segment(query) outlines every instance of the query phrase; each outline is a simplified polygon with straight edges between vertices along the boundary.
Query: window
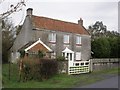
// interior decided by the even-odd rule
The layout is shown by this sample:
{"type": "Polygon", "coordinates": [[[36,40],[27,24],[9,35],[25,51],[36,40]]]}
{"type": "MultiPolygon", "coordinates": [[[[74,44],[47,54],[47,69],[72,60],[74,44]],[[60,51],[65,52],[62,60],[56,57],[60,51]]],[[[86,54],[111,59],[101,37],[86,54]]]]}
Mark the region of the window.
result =
{"type": "Polygon", "coordinates": [[[69,35],[64,35],[64,43],[69,43],[69,35]]]}
{"type": "Polygon", "coordinates": [[[76,36],[76,44],[81,44],[81,37],[80,36],[76,36]]]}
{"type": "Polygon", "coordinates": [[[49,41],[52,42],[56,42],[56,33],[50,33],[49,36],[49,41]]]}

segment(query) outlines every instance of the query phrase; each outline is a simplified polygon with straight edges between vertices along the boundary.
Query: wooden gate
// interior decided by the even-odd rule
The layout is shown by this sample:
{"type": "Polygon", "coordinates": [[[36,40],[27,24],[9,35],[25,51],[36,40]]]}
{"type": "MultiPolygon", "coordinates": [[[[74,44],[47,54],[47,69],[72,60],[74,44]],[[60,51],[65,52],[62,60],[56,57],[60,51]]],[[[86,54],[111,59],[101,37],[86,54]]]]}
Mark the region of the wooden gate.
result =
{"type": "Polygon", "coordinates": [[[69,76],[71,74],[78,74],[85,73],[89,73],[92,69],[91,70],[92,65],[90,61],[91,60],[87,61],[75,61],[73,62],[73,66],[69,66],[72,64],[68,63],[68,72],[69,76]]]}

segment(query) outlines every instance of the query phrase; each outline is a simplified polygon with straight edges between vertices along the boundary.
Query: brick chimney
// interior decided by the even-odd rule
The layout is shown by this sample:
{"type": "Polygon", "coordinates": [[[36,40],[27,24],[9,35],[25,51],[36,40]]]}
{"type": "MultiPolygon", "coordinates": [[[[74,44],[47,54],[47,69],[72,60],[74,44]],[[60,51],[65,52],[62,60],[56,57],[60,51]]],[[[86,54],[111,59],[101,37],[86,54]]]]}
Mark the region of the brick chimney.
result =
{"type": "Polygon", "coordinates": [[[32,8],[28,8],[27,11],[27,17],[29,15],[30,17],[33,13],[33,9],[32,8]]]}
{"type": "Polygon", "coordinates": [[[82,25],[83,27],[83,21],[81,17],[79,21],[78,19],[78,25],[82,25]]]}

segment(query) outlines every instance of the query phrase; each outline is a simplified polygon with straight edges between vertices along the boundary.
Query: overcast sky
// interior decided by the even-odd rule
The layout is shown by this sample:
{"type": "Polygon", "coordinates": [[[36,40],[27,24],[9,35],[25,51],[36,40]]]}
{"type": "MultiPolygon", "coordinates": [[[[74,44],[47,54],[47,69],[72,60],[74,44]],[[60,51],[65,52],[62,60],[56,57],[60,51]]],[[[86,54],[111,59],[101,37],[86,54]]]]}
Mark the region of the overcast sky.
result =
{"type": "MultiPolygon", "coordinates": [[[[11,17],[13,20],[15,25],[19,24],[22,20],[23,22],[26,15],[26,9],[29,8],[33,8],[33,14],[39,16],[49,17],[50,18],[57,19],[70,22],[78,23],[78,21],[81,17],[83,20],[83,24],[87,29],[88,27],[88,26],[93,24],[97,21],[102,21],[104,25],[106,25],[108,30],[111,30],[118,31],[118,0],[103,0],[105,1],[99,0],[90,0],[90,2],[87,1],[89,0],[84,0],[84,2],[81,0],[43,0],[27,0],[26,5],[27,6],[23,8],[23,10],[18,13],[14,13],[11,17]]],[[[6,11],[11,3],[16,3],[9,0],[7,1],[9,2],[3,2],[0,6],[0,13],[6,11]]],[[[20,0],[15,0],[18,1],[20,0]]]]}

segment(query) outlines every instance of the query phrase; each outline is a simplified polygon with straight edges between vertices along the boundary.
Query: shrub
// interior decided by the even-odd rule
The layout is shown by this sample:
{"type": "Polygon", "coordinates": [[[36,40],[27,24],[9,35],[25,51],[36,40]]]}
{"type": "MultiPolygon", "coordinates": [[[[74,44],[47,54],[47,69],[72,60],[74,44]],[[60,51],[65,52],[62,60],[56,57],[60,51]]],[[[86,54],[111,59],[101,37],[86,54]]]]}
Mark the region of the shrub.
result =
{"type": "Polygon", "coordinates": [[[65,61],[65,57],[61,56],[57,56],[56,59],[56,60],[61,61],[65,61]]]}
{"type": "Polygon", "coordinates": [[[47,79],[51,77],[55,74],[57,73],[58,69],[58,65],[56,60],[49,59],[45,59],[31,58],[33,59],[29,58],[25,59],[24,57],[23,61],[25,68],[24,66],[23,73],[24,73],[22,77],[26,80],[31,80],[31,79],[40,81],[44,79],[47,79]]]}
{"type": "Polygon", "coordinates": [[[57,73],[58,69],[58,64],[56,60],[48,59],[41,59],[41,67],[40,72],[42,77],[46,79],[52,76],[57,73]]]}
{"type": "Polygon", "coordinates": [[[38,51],[38,56],[39,58],[43,58],[45,55],[45,53],[43,51],[39,50],[38,51]]]}
{"type": "Polygon", "coordinates": [[[18,51],[20,52],[20,58],[23,58],[25,55],[25,51],[23,50],[18,51]]]}

